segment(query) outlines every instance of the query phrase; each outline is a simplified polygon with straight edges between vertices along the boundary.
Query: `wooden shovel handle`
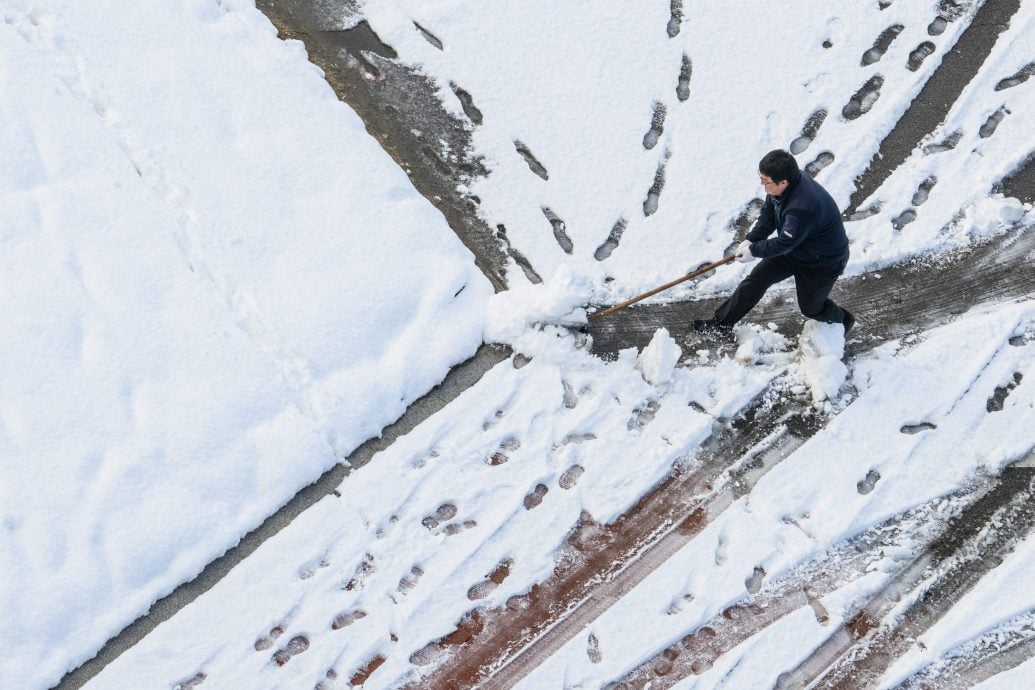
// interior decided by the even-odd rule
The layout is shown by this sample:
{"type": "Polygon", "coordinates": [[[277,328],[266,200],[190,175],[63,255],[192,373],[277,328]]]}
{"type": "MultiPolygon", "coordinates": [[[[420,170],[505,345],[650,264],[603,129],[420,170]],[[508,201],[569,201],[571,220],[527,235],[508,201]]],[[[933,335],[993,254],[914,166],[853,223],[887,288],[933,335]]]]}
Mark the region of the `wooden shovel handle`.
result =
{"type": "Polygon", "coordinates": [[[723,265],[730,263],[736,258],[733,254],[718,261],[706,265],[684,276],[664,284],[651,290],[602,311],[598,311],[588,315],[587,320],[592,321],[623,309],[631,305],[672,287],[676,285],[694,278],[723,265]]]}

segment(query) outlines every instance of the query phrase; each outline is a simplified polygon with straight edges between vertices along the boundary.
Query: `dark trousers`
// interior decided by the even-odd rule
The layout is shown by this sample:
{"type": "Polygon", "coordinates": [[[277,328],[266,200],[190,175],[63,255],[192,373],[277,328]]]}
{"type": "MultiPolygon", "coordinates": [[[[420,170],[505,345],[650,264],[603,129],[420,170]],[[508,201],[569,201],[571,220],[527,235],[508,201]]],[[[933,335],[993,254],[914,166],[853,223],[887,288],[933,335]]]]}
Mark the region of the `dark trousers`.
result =
{"type": "Polygon", "coordinates": [[[847,258],[832,265],[810,268],[799,267],[784,256],[763,259],[740,284],[733,294],[716,310],[715,318],[727,325],[731,326],[740,320],[758,303],[769,287],[790,277],[794,276],[798,304],[802,314],[809,318],[828,323],[843,323],[846,311],[829,299],[829,294],[834,284],[845,268],[847,258]]]}

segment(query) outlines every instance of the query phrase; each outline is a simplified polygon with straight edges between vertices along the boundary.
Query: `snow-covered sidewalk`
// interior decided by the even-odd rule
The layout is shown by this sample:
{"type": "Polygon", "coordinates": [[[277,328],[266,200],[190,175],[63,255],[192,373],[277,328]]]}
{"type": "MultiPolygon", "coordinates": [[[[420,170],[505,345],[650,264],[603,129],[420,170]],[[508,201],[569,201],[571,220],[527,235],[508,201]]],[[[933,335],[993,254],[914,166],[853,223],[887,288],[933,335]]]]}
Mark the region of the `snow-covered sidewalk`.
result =
{"type": "MultiPolygon", "coordinates": [[[[805,383],[801,365],[766,364],[744,367],[729,360],[674,370],[671,379],[653,387],[643,379],[660,358],[659,351],[637,362],[634,351],[607,365],[572,348],[573,338],[541,333],[532,363],[503,363],[453,403],[354,474],[341,487],[342,497],[328,497],[267,543],[216,586],[110,665],[88,687],[115,688],[147,682],[176,683],[202,675],[221,686],[291,687],[351,679],[364,668],[376,667],[364,687],[395,687],[443,661],[434,644],[474,607],[499,608],[551,573],[565,537],[581,518],[610,523],[676,464],[691,463],[716,421],[736,411],[780,372],[805,383]]],[[[1027,376],[1033,362],[1032,307],[1026,304],[974,314],[913,344],[890,343],[855,365],[853,381],[860,394],[826,429],[784,461],[686,548],[528,679],[527,687],[548,687],[561,676],[574,687],[592,687],[617,676],[745,595],[744,584],[757,566],[774,579],[857,533],[951,492],[981,472],[994,471],[1028,451],[1032,439],[1019,422],[1031,413],[1032,391],[1018,386],[995,415],[985,412],[986,399],[1018,371],[1027,376]],[[922,423],[938,428],[920,433],[900,433],[922,423]],[[601,658],[585,653],[592,633],[601,658]],[[865,492],[859,484],[877,475],[865,492]]],[[[837,592],[825,603],[835,619],[854,596],[883,582],[871,577],[850,592],[837,592]]],[[[799,636],[789,641],[799,655],[811,649],[799,636]]],[[[766,666],[773,678],[785,669],[766,666]]]]}

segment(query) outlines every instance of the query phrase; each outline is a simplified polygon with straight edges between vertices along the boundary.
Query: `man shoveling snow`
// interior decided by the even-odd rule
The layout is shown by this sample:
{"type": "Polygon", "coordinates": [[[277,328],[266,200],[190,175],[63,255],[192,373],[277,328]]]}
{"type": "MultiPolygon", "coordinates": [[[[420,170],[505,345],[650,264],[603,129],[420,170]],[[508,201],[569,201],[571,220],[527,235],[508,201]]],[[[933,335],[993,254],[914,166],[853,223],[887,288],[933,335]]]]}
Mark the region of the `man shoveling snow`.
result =
{"type": "Polygon", "coordinates": [[[733,341],[733,326],[753,308],[772,285],[794,276],[799,309],[808,318],[822,322],[843,324],[846,335],[856,321],[852,314],[829,299],[830,291],[847,264],[849,253],[848,241],[838,206],[826,189],[800,171],[794,156],[783,150],[774,150],[765,155],[759,163],[759,176],[767,195],[759,219],[735,252],[737,261],[747,263],[759,258],[763,259],[740,284],[733,294],[717,310],[711,319],[694,321],[694,329],[710,338],[733,341]],[[767,239],[775,231],[776,237],[767,239]]]}

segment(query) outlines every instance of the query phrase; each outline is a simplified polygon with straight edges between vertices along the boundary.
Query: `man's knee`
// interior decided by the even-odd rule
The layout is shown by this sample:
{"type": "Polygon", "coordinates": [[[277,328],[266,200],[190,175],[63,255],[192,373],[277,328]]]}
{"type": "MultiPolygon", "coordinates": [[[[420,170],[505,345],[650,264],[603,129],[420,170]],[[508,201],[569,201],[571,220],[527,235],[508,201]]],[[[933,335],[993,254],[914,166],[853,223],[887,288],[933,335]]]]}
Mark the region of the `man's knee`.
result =
{"type": "Polygon", "coordinates": [[[825,322],[840,322],[841,319],[839,307],[829,299],[825,299],[822,303],[809,303],[803,304],[799,301],[799,307],[802,314],[807,318],[825,322]]]}

